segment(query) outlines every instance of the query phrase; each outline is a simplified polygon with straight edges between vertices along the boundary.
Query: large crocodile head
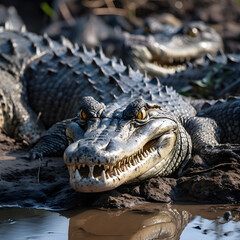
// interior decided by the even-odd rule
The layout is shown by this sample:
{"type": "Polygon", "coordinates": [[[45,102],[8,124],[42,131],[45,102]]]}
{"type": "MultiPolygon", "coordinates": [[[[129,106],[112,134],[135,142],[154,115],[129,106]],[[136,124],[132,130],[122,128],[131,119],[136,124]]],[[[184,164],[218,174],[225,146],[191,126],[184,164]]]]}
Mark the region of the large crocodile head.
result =
{"type": "Polygon", "coordinates": [[[180,167],[183,162],[188,160],[190,155],[191,143],[190,138],[178,120],[170,113],[162,110],[160,106],[147,104],[143,99],[136,99],[132,102],[125,104],[121,105],[116,102],[106,107],[103,103],[100,103],[91,97],[85,97],[81,104],[81,109],[78,118],[67,127],[66,133],[70,143],[64,153],[64,160],[69,169],[70,177],[70,184],[75,191],[86,192],[99,192],[113,189],[123,184],[140,181],[158,175],[166,176],[170,174],[180,167]]]}
{"type": "Polygon", "coordinates": [[[166,26],[152,31],[148,26],[147,28],[149,32],[144,35],[132,35],[125,37],[124,46],[125,51],[121,51],[126,62],[139,68],[142,72],[146,71],[153,76],[161,76],[169,74],[173,74],[177,71],[185,70],[187,62],[193,62],[200,59],[207,54],[216,55],[219,50],[222,50],[223,46],[222,40],[219,34],[212,28],[201,22],[191,22],[178,27],[174,27],[166,26]]]}

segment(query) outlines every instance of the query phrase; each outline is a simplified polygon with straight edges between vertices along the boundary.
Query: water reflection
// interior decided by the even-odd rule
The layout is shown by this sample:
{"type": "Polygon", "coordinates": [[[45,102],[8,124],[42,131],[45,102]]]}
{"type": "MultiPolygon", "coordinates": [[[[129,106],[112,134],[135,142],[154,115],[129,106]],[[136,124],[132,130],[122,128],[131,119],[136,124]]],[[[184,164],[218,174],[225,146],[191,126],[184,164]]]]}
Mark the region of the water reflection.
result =
{"type": "Polygon", "coordinates": [[[61,240],[66,239],[73,240],[116,239],[133,240],[142,239],[168,239],[173,240],[182,239],[180,240],[205,239],[211,240],[220,239],[240,240],[240,208],[236,206],[208,206],[198,205],[194,206],[174,205],[175,206],[156,204],[145,204],[130,210],[94,210],[96,209],[67,211],[58,213],[42,210],[31,209],[9,208],[0,209],[0,239],[13,240],[31,239],[52,240],[61,240]],[[229,214],[225,213],[229,210],[229,214]]]}
{"type": "Polygon", "coordinates": [[[191,214],[186,211],[179,211],[176,209],[171,208],[163,204],[161,207],[155,208],[144,206],[140,209],[121,211],[100,211],[90,210],[71,217],[69,225],[69,240],[82,239],[90,240],[91,239],[115,239],[129,239],[133,240],[138,239],[167,239],[172,240],[179,239],[181,233],[191,218],[191,214]]]}

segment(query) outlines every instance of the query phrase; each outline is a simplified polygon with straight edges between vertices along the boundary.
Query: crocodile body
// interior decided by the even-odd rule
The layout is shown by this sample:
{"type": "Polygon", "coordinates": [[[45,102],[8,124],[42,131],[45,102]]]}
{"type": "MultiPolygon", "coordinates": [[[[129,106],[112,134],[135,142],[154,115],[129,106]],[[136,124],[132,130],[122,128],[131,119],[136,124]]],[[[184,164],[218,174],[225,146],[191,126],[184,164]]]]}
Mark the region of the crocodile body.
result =
{"type": "Polygon", "coordinates": [[[240,79],[239,81],[240,73],[240,55],[236,54],[226,55],[222,54],[214,58],[206,55],[205,60],[202,64],[190,64],[187,69],[181,72],[178,72],[173,75],[169,75],[165,77],[160,77],[160,82],[164,85],[171,86],[177,91],[183,94],[198,98],[203,97],[207,99],[214,99],[225,98],[231,95],[240,95],[240,79]]]}
{"type": "Polygon", "coordinates": [[[151,79],[137,71],[125,66],[119,61],[105,57],[101,49],[97,51],[87,51],[84,47],[72,46],[65,40],[61,43],[54,42],[46,36],[39,36],[30,33],[1,29],[0,33],[1,107],[0,115],[1,119],[1,128],[11,135],[20,137],[40,132],[50,127],[30,153],[32,158],[64,153],[64,160],[69,169],[71,186],[77,191],[92,192],[106,191],[115,188],[121,184],[140,181],[158,175],[166,176],[177,171],[181,171],[191,156],[192,150],[210,160],[220,154],[227,154],[238,158],[239,145],[229,145],[224,143],[239,143],[240,137],[239,128],[231,129],[232,126],[239,126],[240,112],[240,98],[231,98],[225,101],[218,102],[201,111],[197,112],[188,99],[184,99],[171,88],[161,85],[159,79],[155,78],[151,79]]]}

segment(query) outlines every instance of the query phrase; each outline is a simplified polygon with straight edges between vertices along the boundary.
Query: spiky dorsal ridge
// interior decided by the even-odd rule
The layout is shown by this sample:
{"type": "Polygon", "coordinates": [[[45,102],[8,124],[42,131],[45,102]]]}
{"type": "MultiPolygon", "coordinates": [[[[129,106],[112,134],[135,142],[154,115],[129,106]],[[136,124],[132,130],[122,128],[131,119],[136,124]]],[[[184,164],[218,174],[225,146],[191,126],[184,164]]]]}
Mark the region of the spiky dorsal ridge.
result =
{"type": "Polygon", "coordinates": [[[227,56],[227,63],[231,65],[232,65],[236,63],[240,63],[240,57],[237,58],[236,56],[229,54],[227,56]]]}
{"type": "Polygon", "coordinates": [[[61,36],[60,41],[61,44],[66,47],[71,49],[75,47],[74,46],[71,41],[67,38],[63,36],[61,36]]]}
{"type": "Polygon", "coordinates": [[[87,53],[87,49],[84,43],[83,45],[82,43],[81,47],[80,45],[78,51],[83,53],[87,53]]]}
{"type": "Polygon", "coordinates": [[[238,96],[230,96],[225,99],[220,99],[216,101],[217,102],[211,105],[217,105],[227,102],[225,103],[230,102],[232,102],[239,101],[240,97],[238,96]]]}
{"type": "Polygon", "coordinates": [[[95,50],[97,58],[98,57],[101,59],[107,58],[106,57],[101,46],[97,47],[95,50]]]}
{"type": "Polygon", "coordinates": [[[158,78],[157,77],[153,77],[150,81],[151,84],[158,86],[160,86],[160,82],[158,78]]]}
{"type": "Polygon", "coordinates": [[[6,21],[4,25],[4,29],[9,30],[17,30],[15,28],[10,21],[6,21]]]}
{"type": "Polygon", "coordinates": [[[22,25],[20,31],[23,32],[27,32],[27,28],[26,25],[22,25]]]}
{"type": "Polygon", "coordinates": [[[220,99],[212,103],[211,102],[205,103],[204,104],[200,112],[198,112],[198,116],[204,116],[206,117],[214,115],[217,113],[217,114],[221,114],[221,112],[222,110],[226,112],[231,111],[234,109],[236,113],[240,108],[239,103],[240,97],[236,96],[232,96],[225,99],[220,99]]]}

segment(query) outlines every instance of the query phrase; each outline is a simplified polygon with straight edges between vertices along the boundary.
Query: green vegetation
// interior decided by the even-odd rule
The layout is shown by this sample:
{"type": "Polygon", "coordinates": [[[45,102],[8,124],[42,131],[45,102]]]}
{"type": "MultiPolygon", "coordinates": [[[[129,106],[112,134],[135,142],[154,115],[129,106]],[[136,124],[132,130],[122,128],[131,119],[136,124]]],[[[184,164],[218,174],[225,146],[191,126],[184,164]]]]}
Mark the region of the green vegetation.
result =
{"type": "Polygon", "coordinates": [[[55,14],[55,13],[53,9],[51,7],[47,2],[42,2],[40,6],[44,13],[50,17],[51,19],[55,14]]]}

